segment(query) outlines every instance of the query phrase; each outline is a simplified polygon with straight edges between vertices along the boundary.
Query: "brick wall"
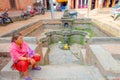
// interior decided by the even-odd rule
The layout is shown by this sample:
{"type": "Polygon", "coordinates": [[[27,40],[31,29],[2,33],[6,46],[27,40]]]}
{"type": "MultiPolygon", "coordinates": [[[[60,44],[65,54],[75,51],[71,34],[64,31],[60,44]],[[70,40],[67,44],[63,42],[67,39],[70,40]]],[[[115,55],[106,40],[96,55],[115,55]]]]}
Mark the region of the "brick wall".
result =
{"type": "Polygon", "coordinates": [[[17,0],[16,5],[17,9],[24,9],[25,10],[28,5],[33,6],[33,3],[35,3],[35,0],[18,0],[20,1],[17,0]]]}
{"type": "Polygon", "coordinates": [[[5,9],[7,9],[5,8],[10,9],[10,7],[9,0],[0,0],[0,11],[5,9]]]}
{"type": "MultiPolygon", "coordinates": [[[[35,4],[36,0],[16,0],[15,4],[16,2],[16,9],[18,10],[22,9],[26,9],[27,5],[28,5],[32,6],[34,2],[35,4]]],[[[10,5],[9,0],[0,0],[0,11],[5,9],[8,8],[6,9],[11,9],[10,5]]]]}

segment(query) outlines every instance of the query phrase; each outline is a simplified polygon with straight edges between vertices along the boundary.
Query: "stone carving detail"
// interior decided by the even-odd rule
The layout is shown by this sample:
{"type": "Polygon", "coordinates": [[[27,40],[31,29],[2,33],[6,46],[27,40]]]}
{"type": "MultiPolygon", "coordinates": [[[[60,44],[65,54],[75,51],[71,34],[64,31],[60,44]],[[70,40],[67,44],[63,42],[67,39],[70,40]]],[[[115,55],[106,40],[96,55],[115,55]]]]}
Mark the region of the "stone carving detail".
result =
{"type": "Polygon", "coordinates": [[[70,18],[70,14],[69,10],[65,10],[63,15],[62,19],[70,18]]]}

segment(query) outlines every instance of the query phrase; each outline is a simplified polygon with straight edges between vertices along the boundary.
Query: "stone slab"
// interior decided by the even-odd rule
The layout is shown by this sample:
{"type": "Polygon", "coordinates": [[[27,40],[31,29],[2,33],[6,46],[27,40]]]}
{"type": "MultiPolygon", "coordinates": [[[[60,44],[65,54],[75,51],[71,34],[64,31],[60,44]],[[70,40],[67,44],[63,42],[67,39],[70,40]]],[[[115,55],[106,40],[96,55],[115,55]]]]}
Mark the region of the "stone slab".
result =
{"type": "Polygon", "coordinates": [[[106,45],[102,45],[104,48],[105,49],[111,53],[114,58],[120,60],[120,44],[108,44],[106,45]]]}
{"type": "Polygon", "coordinates": [[[13,61],[12,63],[12,59],[0,72],[0,74],[2,78],[11,79],[13,78],[17,80],[18,79],[20,78],[19,72],[15,70],[12,70],[11,68],[13,61]]]}
{"type": "MultiPolygon", "coordinates": [[[[5,38],[0,38],[0,52],[9,52],[9,48],[11,40],[11,37],[7,37],[5,38]]],[[[35,37],[24,37],[24,39],[29,45],[29,46],[35,50],[35,48],[37,45],[37,38],[35,37]]]]}
{"type": "Polygon", "coordinates": [[[120,38],[118,37],[95,37],[89,40],[90,45],[91,44],[120,44],[120,38]]]}
{"type": "Polygon", "coordinates": [[[43,80],[105,80],[102,75],[101,75],[96,67],[92,66],[85,66],[75,65],[71,64],[73,65],[54,65],[42,66],[42,70],[40,71],[30,71],[30,75],[33,79],[34,80],[34,79],[43,80]]]}
{"type": "Polygon", "coordinates": [[[0,53],[7,52],[9,52],[9,49],[10,43],[0,43],[0,53]]]}
{"type": "MultiPolygon", "coordinates": [[[[27,42],[30,43],[37,43],[37,38],[35,37],[26,37],[22,38],[27,42]]],[[[0,43],[10,43],[11,41],[11,37],[0,37],[0,43]]]]}
{"type": "Polygon", "coordinates": [[[90,45],[90,48],[93,55],[94,53],[94,55],[104,70],[106,72],[110,73],[114,75],[116,74],[120,74],[120,64],[114,59],[110,53],[101,46],[99,45],[90,45]]]}
{"type": "Polygon", "coordinates": [[[70,63],[75,64],[80,64],[80,60],[76,57],[74,56],[70,50],[64,50],[59,48],[58,45],[59,44],[54,44],[50,46],[49,59],[49,63],[51,64],[55,64],[53,65],[58,64],[58,65],[65,64],[72,64],[70,63]]]}

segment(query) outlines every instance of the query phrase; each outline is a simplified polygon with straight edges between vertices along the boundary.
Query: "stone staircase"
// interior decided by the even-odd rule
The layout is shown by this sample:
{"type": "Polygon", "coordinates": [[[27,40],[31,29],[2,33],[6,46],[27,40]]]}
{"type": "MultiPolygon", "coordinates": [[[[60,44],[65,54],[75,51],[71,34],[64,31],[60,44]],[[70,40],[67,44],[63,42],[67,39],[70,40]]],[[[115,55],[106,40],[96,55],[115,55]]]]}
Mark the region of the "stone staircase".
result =
{"type": "Polygon", "coordinates": [[[42,22],[38,22],[36,23],[33,25],[32,25],[29,27],[19,32],[21,33],[25,36],[30,34],[32,32],[37,29],[41,26],[42,26],[42,22]]]}
{"type": "Polygon", "coordinates": [[[91,54],[90,55],[92,56],[90,61],[93,62],[91,63],[97,66],[98,66],[99,70],[103,73],[103,75],[107,76],[111,76],[118,77],[120,78],[120,65],[113,57],[109,52],[104,49],[102,45],[90,45],[91,50],[91,54]]]}
{"type": "MultiPolygon", "coordinates": [[[[32,80],[105,80],[103,76],[101,75],[96,67],[92,66],[75,65],[71,64],[67,65],[66,64],[62,65],[52,65],[40,66],[43,68],[39,71],[31,70],[29,70],[30,77],[31,75],[32,80]]],[[[24,78],[19,78],[19,76],[18,72],[14,71],[15,72],[5,73],[7,74],[1,77],[1,76],[0,74],[0,79],[5,80],[9,80],[7,79],[12,80],[24,80],[24,78]],[[8,75],[6,76],[11,78],[7,78],[5,77],[5,76],[8,75]]]]}
{"type": "MultiPolygon", "coordinates": [[[[56,43],[55,45],[52,45],[50,49],[52,50],[50,51],[49,56],[50,64],[48,65],[40,66],[43,68],[39,71],[37,71],[29,69],[29,73],[31,78],[33,79],[31,80],[105,80],[103,76],[102,76],[97,68],[98,67],[92,66],[82,65],[78,64],[80,63],[79,59],[77,59],[73,54],[72,55],[70,51],[61,50],[57,47],[56,43]]],[[[22,76],[21,78],[20,75],[18,71],[13,70],[12,71],[10,67],[12,63],[10,61],[9,64],[6,65],[1,71],[0,75],[0,79],[5,80],[24,80],[22,76]]],[[[34,47],[33,48],[34,50],[34,47]]]]}
{"type": "Polygon", "coordinates": [[[105,80],[99,72],[97,68],[93,66],[83,66],[70,64],[68,65],[64,64],[66,65],[50,65],[42,66],[42,70],[38,71],[34,71],[32,70],[30,71],[30,75],[33,80],[105,80]]]}

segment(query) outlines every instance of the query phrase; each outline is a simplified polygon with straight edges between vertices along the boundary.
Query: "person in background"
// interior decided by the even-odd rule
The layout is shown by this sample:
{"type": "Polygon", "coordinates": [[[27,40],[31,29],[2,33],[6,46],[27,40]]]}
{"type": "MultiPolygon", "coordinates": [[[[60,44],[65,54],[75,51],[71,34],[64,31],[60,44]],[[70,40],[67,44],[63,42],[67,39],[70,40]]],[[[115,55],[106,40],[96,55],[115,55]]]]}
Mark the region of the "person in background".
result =
{"type": "Polygon", "coordinates": [[[20,17],[24,19],[27,19],[30,15],[26,12],[28,11],[25,11],[22,9],[20,17]]]}
{"type": "Polygon", "coordinates": [[[24,76],[25,80],[32,80],[29,76],[28,69],[29,65],[32,65],[32,70],[40,70],[41,68],[42,67],[38,66],[39,61],[41,60],[41,56],[39,54],[35,54],[35,53],[28,45],[24,40],[23,42],[23,38],[22,34],[18,33],[13,33],[11,41],[10,49],[10,53],[13,63],[12,68],[19,71],[20,72],[22,72],[24,76]]]}
{"type": "Polygon", "coordinates": [[[4,24],[7,24],[5,23],[9,20],[12,24],[13,22],[13,20],[9,17],[7,8],[2,14],[2,19],[4,24]]]}

